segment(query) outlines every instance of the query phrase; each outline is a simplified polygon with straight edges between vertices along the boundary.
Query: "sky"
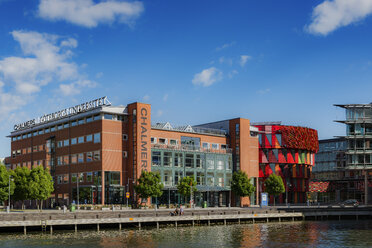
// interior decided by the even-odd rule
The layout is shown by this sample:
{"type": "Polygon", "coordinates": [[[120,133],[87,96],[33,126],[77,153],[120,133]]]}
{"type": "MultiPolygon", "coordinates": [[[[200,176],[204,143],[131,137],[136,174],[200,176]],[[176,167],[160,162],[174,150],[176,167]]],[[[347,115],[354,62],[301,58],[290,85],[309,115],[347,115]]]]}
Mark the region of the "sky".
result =
{"type": "Polygon", "coordinates": [[[252,122],[279,121],[283,124],[309,127],[317,130],[320,140],[345,134],[345,126],[333,121],[344,119],[344,110],[332,105],[347,103],[370,103],[372,99],[372,0],[261,0],[239,1],[205,0],[201,1],[187,0],[128,1],[114,0],[0,0],[0,157],[10,156],[10,139],[6,138],[16,124],[106,95],[113,105],[125,105],[138,101],[152,104],[152,123],[168,121],[174,125],[198,124],[239,117],[250,119],[252,122]]]}

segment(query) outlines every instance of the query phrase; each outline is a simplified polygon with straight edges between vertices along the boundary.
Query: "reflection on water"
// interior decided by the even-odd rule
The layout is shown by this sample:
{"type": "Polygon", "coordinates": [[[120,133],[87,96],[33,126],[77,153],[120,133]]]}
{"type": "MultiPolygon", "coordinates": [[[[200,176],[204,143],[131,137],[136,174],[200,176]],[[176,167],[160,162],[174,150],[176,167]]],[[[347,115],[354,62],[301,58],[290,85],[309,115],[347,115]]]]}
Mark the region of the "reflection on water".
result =
{"type": "Polygon", "coordinates": [[[367,221],[319,222],[267,223],[244,225],[212,226],[191,227],[152,229],[139,231],[137,230],[121,231],[102,231],[98,233],[94,231],[82,231],[77,234],[69,232],[59,232],[51,236],[47,234],[15,235],[0,235],[0,247],[52,247],[54,248],[65,247],[93,248],[98,247],[110,248],[117,247],[144,247],[148,248],[157,247],[242,247],[246,248],[255,247],[372,247],[372,222],[367,221]]]}

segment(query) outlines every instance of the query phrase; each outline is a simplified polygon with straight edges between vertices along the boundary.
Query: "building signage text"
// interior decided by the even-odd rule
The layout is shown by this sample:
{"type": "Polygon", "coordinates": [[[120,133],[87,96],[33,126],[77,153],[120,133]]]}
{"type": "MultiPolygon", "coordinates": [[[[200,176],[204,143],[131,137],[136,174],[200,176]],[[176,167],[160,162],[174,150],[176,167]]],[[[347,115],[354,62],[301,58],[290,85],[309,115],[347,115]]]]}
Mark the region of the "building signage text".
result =
{"type": "Polygon", "coordinates": [[[140,113],[140,125],[141,133],[140,137],[141,145],[141,169],[144,171],[148,171],[147,166],[148,168],[148,158],[147,156],[148,152],[147,143],[148,127],[148,113],[146,108],[141,108],[140,113]]]}
{"type": "Polygon", "coordinates": [[[110,105],[109,101],[108,101],[106,96],[88,102],[77,105],[76,106],[64,109],[51,114],[47,114],[40,117],[36,119],[30,120],[26,122],[14,125],[14,130],[19,130],[32,127],[33,126],[37,124],[41,124],[53,121],[58,119],[77,114],[102,106],[106,105],[110,105]]]}

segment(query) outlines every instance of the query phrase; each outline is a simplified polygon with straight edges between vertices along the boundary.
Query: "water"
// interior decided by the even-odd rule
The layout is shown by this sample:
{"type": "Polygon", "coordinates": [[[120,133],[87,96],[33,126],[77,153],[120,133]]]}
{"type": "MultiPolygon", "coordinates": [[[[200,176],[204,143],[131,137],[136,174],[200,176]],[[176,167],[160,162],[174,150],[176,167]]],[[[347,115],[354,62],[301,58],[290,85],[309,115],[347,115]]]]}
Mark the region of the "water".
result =
{"type": "Polygon", "coordinates": [[[0,247],[51,247],[55,248],[66,247],[90,248],[101,247],[109,248],[124,247],[144,247],[148,248],[159,247],[200,247],[204,248],[211,247],[243,247],[247,248],[252,247],[372,247],[372,221],[367,220],[363,221],[321,222],[266,223],[241,225],[188,227],[152,229],[138,231],[138,230],[121,231],[121,232],[113,230],[97,232],[92,230],[88,231],[81,231],[76,234],[69,232],[57,232],[52,236],[48,234],[38,234],[24,235],[20,234],[10,235],[0,235],[0,247]]]}

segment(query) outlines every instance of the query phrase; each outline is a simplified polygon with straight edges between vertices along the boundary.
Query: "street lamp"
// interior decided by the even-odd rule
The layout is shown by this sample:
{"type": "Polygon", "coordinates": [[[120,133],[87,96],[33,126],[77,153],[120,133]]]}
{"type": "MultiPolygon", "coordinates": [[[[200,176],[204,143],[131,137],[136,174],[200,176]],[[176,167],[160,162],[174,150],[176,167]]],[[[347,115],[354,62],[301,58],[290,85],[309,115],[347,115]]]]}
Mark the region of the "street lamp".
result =
{"type": "Polygon", "coordinates": [[[14,180],[10,174],[9,177],[9,195],[8,206],[7,210],[8,214],[10,211],[10,182],[13,181],[14,181],[14,180]]]}

